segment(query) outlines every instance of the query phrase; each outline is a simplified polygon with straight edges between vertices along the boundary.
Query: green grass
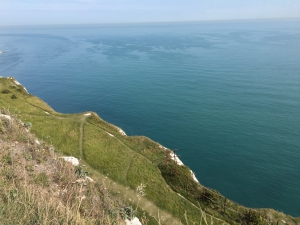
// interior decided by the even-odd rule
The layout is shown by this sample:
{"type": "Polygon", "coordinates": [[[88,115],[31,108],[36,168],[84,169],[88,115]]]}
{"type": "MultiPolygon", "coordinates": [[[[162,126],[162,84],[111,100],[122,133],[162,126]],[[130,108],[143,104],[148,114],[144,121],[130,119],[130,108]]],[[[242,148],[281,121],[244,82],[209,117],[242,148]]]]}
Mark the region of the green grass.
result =
{"type": "MultiPolygon", "coordinates": [[[[176,218],[187,224],[227,224],[226,221],[230,224],[236,224],[236,220],[247,215],[247,208],[243,207],[239,217],[234,213],[228,210],[222,210],[222,206],[215,204],[202,198],[204,187],[192,181],[192,179],[189,168],[185,167],[177,167],[177,176],[171,171],[165,162],[165,158],[171,151],[160,148],[159,144],[146,137],[140,136],[136,136],[130,137],[120,134],[117,127],[104,121],[95,113],[87,117],[82,114],[61,114],[56,112],[44,102],[37,97],[27,94],[22,87],[15,85],[11,79],[0,78],[0,105],[4,107],[24,122],[30,122],[32,125],[31,131],[42,141],[54,146],[56,151],[66,155],[72,155],[85,161],[91,168],[118,183],[120,191],[124,187],[129,187],[133,190],[142,183],[146,185],[145,190],[146,196],[144,196],[142,201],[153,203],[160,209],[170,213],[176,218]],[[13,94],[16,98],[12,99],[13,94]],[[201,207],[205,212],[198,208],[201,207]],[[180,197],[177,193],[181,193],[180,197]]],[[[225,198],[215,191],[209,190],[210,196],[215,202],[222,202],[225,198]]],[[[45,186],[47,182],[46,177],[36,177],[36,182],[45,186]]],[[[231,208],[238,210],[238,205],[228,200],[227,205],[231,208]]],[[[25,142],[28,141],[28,137],[21,133],[19,139],[25,142]]],[[[259,217],[255,218],[254,217],[252,224],[264,224],[263,222],[259,223],[259,217]]],[[[264,210],[260,215],[266,217],[264,210]]],[[[168,165],[175,167],[170,161],[168,165]]],[[[115,195],[119,190],[114,190],[115,195]]],[[[26,170],[31,171],[30,166],[26,170]]]]}

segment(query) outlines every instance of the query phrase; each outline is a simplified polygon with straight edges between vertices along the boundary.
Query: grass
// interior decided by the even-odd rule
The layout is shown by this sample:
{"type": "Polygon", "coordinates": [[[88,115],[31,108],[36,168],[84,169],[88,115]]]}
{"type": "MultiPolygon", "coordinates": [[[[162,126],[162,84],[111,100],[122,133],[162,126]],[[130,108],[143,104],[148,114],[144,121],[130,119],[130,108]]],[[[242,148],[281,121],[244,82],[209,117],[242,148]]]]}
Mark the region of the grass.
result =
{"type": "MultiPolygon", "coordinates": [[[[49,189],[54,181],[62,187],[70,187],[70,177],[74,177],[75,172],[59,164],[54,163],[57,167],[53,174],[48,174],[45,170],[35,174],[35,163],[43,167],[53,155],[47,146],[53,146],[57,153],[74,156],[81,159],[81,167],[84,163],[91,174],[99,183],[87,192],[94,197],[88,200],[81,201],[68,195],[64,198],[66,208],[62,211],[50,211],[60,219],[62,224],[66,223],[79,224],[84,221],[88,224],[94,224],[97,220],[93,215],[98,215],[101,208],[108,213],[105,218],[111,223],[115,216],[114,210],[119,210],[116,201],[111,200],[103,191],[103,184],[107,185],[110,194],[125,202],[125,206],[132,204],[140,217],[146,216],[144,220],[149,224],[174,224],[180,221],[184,224],[238,224],[248,220],[250,224],[264,224],[266,218],[270,218],[269,223],[285,219],[292,224],[300,223],[298,219],[286,216],[275,217],[276,212],[260,210],[258,214],[250,212],[252,217],[247,217],[249,209],[238,205],[230,200],[226,200],[226,206],[238,211],[238,213],[222,208],[226,199],[217,192],[206,188],[193,181],[189,168],[176,166],[176,175],[171,170],[175,165],[170,161],[165,165],[165,158],[171,151],[162,149],[159,144],[146,137],[141,136],[129,137],[122,135],[115,126],[104,121],[96,114],[92,112],[90,117],[82,114],[61,114],[56,112],[44,102],[36,97],[26,93],[23,88],[15,84],[12,79],[0,78],[0,105],[5,107],[1,112],[5,114],[14,114],[15,118],[32,124],[31,130],[42,143],[39,147],[22,126],[11,133],[8,121],[0,123],[0,131],[3,140],[17,140],[32,147],[21,156],[27,163],[23,168],[36,187],[40,188],[49,189]],[[144,191],[145,196],[138,198],[135,191],[140,184],[145,184],[144,191]],[[89,209],[89,203],[94,204],[93,200],[98,202],[100,208],[89,209]],[[77,212],[69,215],[69,210],[77,212]],[[211,201],[202,196],[210,197],[211,201]],[[69,206],[70,201],[75,204],[69,206]],[[94,196],[98,196],[96,201],[94,196]],[[85,213],[91,209],[90,213],[85,213]],[[13,94],[16,98],[12,99],[13,94]]],[[[10,168],[13,164],[13,159],[9,160],[10,154],[2,156],[1,162],[5,167],[2,174],[5,181],[14,179],[16,171],[10,168]]],[[[29,197],[25,193],[32,191],[18,186],[11,186],[10,190],[18,190],[19,196],[29,197]]],[[[51,210],[59,206],[53,201],[50,205],[51,199],[44,198],[48,201],[42,202],[51,210]]],[[[35,199],[32,206],[35,210],[43,206],[35,199]]],[[[40,222],[42,217],[32,217],[40,222]]],[[[9,193],[7,188],[5,193],[9,193]]],[[[30,192],[30,196],[35,194],[30,192]]]]}
{"type": "MultiPolygon", "coordinates": [[[[61,224],[65,225],[70,224],[80,225],[89,224],[122,224],[121,210],[123,207],[122,203],[110,196],[109,192],[103,192],[104,188],[103,184],[99,183],[78,183],[74,182],[80,177],[75,173],[75,168],[70,164],[62,161],[54,152],[51,157],[52,146],[45,144],[41,146],[35,145],[33,141],[36,137],[24,130],[28,137],[27,143],[18,138],[18,135],[11,135],[20,131],[20,125],[12,115],[10,122],[10,128],[4,133],[0,135],[1,142],[0,149],[0,220],[2,225],[19,224],[42,224],[46,225],[53,224],[61,224]],[[25,151],[27,155],[30,152],[33,157],[28,161],[24,156],[25,151]],[[44,162],[40,164],[37,160],[44,158],[44,162]],[[109,212],[115,211],[114,216],[109,212]]],[[[0,122],[4,119],[0,117],[0,122]]]]}

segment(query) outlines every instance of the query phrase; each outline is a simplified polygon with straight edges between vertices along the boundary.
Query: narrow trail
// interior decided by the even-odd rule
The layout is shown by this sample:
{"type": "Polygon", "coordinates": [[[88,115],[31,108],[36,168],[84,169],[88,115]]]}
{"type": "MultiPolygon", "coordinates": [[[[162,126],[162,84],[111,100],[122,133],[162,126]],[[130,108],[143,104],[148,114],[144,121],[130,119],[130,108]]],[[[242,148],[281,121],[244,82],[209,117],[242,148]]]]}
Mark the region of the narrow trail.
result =
{"type": "Polygon", "coordinates": [[[83,157],[83,146],[84,130],[84,125],[86,118],[86,117],[84,114],[80,119],[80,126],[79,130],[80,134],[79,141],[79,153],[81,160],[83,157]]]}
{"type": "Polygon", "coordinates": [[[131,166],[133,159],[135,155],[136,154],[132,154],[131,157],[130,161],[126,169],[126,172],[125,179],[128,184],[128,172],[131,166]]]}
{"type": "MultiPolygon", "coordinates": [[[[171,214],[166,211],[159,208],[153,202],[148,200],[147,198],[138,196],[136,192],[128,187],[117,183],[113,180],[96,170],[89,166],[87,162],[83,159],[84,137],[84,124],[86,121],[87,116],[83,115],[79,118],[80,123],[79,130],[80,135],[79,136],[79,151],[81,159],[81,164],[85,164],[87,169],[94,174],[93,179],[106,185],[108,190],[118,196],[126,202],[135,204],[138,207],[147,212],[152,216],[158,221],[159,220],[161,224],[172,225],[181,225],[182,223],[176,218],[171,214]]],[[[126,182],[127,178],[128,172],[131,166],[132,161],[134,156],[139,153],[133,152],[131,158],[130,163],[129,161],[128,166],[126,169],[126,182]]],[[[115,137],[117,140],[128,148],[122,141],[115,137]]],[[[104,129],[96,126],[104,131],[104,129]]],[[[133,151],[130,147],[129,149],[133,151]]]]}
{"type": "MultiPolygon", "coordinates": [[[[150,160],[146,157],[138,152],[137,152],[123,142],[118,138],[119,137],[114,136],[115,139],[117,139],[119,143],[120,143],[127,148],[134,152],[134,154],[138,154],[139,155],[145,159],[150,163],[152,164],[152,161],[150,160]]],[[[103,128],[95,124],[88,122],[90,124],[108,133],[108,131],[107,131],[103,128]]]]}
{"type": "MultiPolygon", "coordinates": [[[[83,159],[84,137],[84,124],[88,116],[83,114],[79,118],[80,125],[79,128],[79,154],[81,159],[81,164],[85,164],[87,169],[97,176],[92,177],[97,181],[104,183],[109,191],[114,194],[119,196],[119,198],[124,200],[125,202],[129,203],[129,202],[135,205],[144,211],[145,211],[156,220],[158,224],[173,225],[182,225],[181,221],[168,212],[157,207],[153,202],[149,200],[145,197],[138,196],[135,190],[129,188],[123,185],[117,183],[113,180],[96,170],[89,166],[87,162],[83,159]]],[[[140,155],[152,164],[150,160],[141,154],[135,151],[125,144],[119,138],[115,137],[121,144],[125,146],[129,149],[134,152],[126,170],[126,181],[127,179],[128,172],[131,166],[132,161],[135,155],[136,154],[140,155]]],[[[30,103],[24,98],[27,103],[28,104],[41,110],[45,111],[44,109],[30,103]]],[[[58,119],[69,119],[67,118],[63,118],[49,113],[49,115],[58,119]]],[[[106,132],[108,132],[103,128],[91,123],[88,123],[106,132]]],[[[186,199],[185,199],[187,202],[192,203],[186,199]]]]}

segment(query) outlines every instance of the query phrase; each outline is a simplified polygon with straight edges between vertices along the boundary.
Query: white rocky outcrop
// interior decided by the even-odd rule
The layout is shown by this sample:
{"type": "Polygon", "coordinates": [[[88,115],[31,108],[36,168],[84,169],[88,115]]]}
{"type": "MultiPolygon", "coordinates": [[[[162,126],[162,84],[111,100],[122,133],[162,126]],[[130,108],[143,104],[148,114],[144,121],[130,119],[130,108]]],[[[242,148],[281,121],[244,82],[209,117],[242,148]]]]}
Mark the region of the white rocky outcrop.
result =
{"type": "Polygon", "coordinates": [[[4,118],[10,121],[11,119],[11,117],[9,115],[1,114],[0,113],[0,117],[4,118]]]}
{"type": "Polygon", "coordinates": [[[181,160],[180,160],[176,154],[172,153],[171,152],[170,156],[172,160],[176,162],[177,165],[183,166],[184,165],[181,160]]]}
{"type": "Polygon", "coordinates": [[[118,131],[121,135],[126,136],[126,134],[121,128],[117,128],[118,131]]]}
{"type": "Polygon", "coordinates": [[[195,175],[193,171],[191,170],[190,170],[192,177],[194,180],[196,182],[200,184],[195,175]]]}
{"type": "Polygon", "coordinates": [[[20,86],[25,90],[27,94],[29,94],[26,88],[18,82],[15,78],[11,77],[6,78],[9,79],[13,81],[17,86],[20,86]]]}
{"type": "Polygon", "coordinates": [[[72,163],[73,166],[78,166],[79,164],[79,160],[76,158],[72,156],[66,157],[67,156],[63,157],[59,157],[62,158],[64,161],[72,163]]]}
{"type": "Polygon", "coordinates": [[[106,132],[109,136],[114,137],[114,135],[110,134],[112,133],[106,132]]]}
{"type": "Polygon", "coordinates": [[[84,178],[90,182],[94,182],[94,181],[91,177],[87,176],[84,178]]]}
{"type": "Polygon", "coordinates": [[[136,216],[135,218],[134,218],[131,220],[126,219],[125,222],[126,225],[142,225],[142,224],[136,216]]]}

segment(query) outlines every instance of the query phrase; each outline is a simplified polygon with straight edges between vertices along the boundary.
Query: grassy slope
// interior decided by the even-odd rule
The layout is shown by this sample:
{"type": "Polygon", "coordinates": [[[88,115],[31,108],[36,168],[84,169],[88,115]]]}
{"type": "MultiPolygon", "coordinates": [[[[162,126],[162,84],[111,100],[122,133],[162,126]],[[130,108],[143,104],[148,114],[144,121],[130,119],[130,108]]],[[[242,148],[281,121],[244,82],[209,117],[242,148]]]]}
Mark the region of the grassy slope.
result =
{"type": "MultiPolygon", "coordinates": [[[[167,211],[182,221],[185,221],[185,211],[189,222],[198,222],[203,219],[202,215],[197,207],[190,202],[205,207],[207,212],[207,223],[220,224],[235,224],[236,216],[231,215],[231,213],[222,213],[219,208],[210,202],[202,202],[198,203],[197,193],[194,191],[187,191],[183,183],[175,179],[162,162],[165,160],[166,150],[161,149],[157,143],[145,137],[129,137],[121,135],[116,127],[104,121],[93,112],[90,117],[82,114],[61,114],[56,112],[44,102],[37,97],[27,94],[21,86],[16,85],[12,79],[0,78],[0,105],[10,109],[11,112],[16,115],[23,121],[27,121],[32,123],[32,131],[41,139],[53,144],[57,150],[65,154],[74,156],[80,158],[85,162],[97,173],[108,174],[108,177],[116,182],[120,187],[129,187],[134,190],[140,183],[146,184],[144,201],[154,203],[159,209],[167,211]],[[176,192],[181,193],[185,198],[180,197],[176,192]],[[11,99],[14,94],[17,99],[11,99]],[[210,213],[213,217],[209,216],[210,213]]],[[[284,215],[279,216],[275,213],[272,210],[272,218],[275,219],[275,214],[277,215],[277,220],[284,219],[291,224],[296,224],[300,221],[284,215]]],[[[180,176],[191,178],[189,171],[186,167],[182,167],[178,172],[180,176]]],[[[196,190],[203,190],[202,186],[192,183],[196,190]]],[[[174,222],[163,221],[162,217],[163,224],[174,224],[174,222]]],[[[263,212],[270,215],[271,210],[263,212]]],[[[229,202],[228,204],[234,207],[234,203],[229,202]]],[[[115,193],[119,192],[116,188],[115,193]]]]}

